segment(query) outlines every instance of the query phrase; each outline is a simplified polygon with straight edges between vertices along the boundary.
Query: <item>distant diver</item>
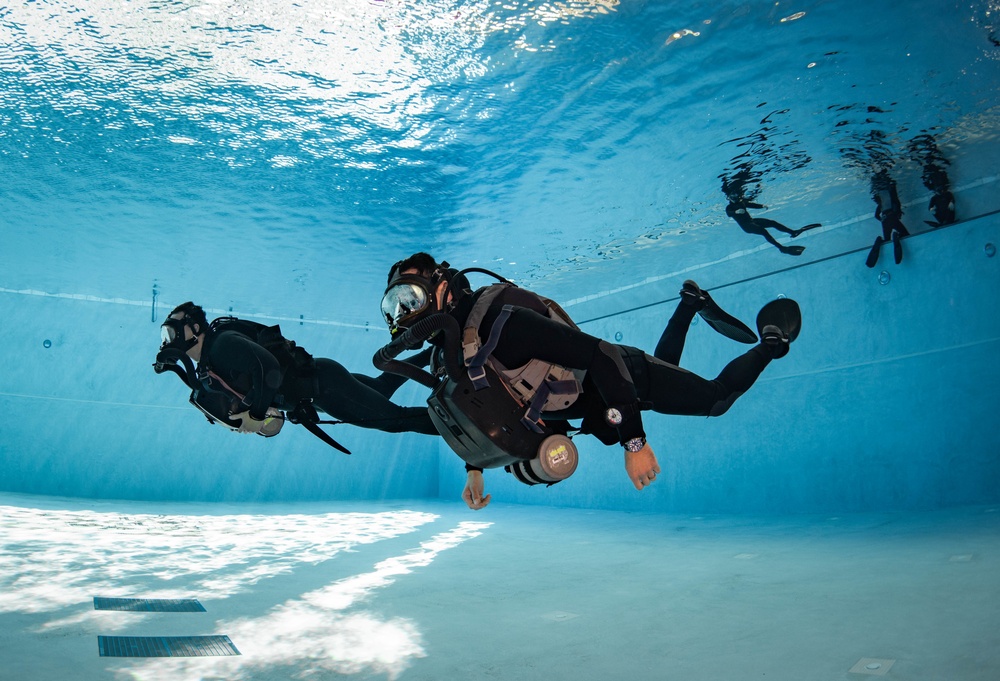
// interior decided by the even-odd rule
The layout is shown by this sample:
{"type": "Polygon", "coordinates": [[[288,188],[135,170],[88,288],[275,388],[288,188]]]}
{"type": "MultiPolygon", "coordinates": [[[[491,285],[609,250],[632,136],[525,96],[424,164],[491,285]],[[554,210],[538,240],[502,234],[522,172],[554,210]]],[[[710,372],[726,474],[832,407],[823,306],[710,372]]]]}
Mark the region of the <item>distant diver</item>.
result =
{"type": "Polygon", "coordinates": [[[887,169],[880,169],[871,177],[871,196],[876,205],[875,217],[882,225],[882,235],[876,238],[866,260],[867,267],[872,268],[877,264],[882,245],[891,241],[893,245],[894,260],[896,264],[901,263],[903,256],[901,238],[909,236],[909,232],[901,220],[903,213],[895,182],[889,174],[887,169]]]}
{"type": "Polygon", "coordinates": [[[751,175],[745,167],[732,178],[723,177],[722,189],[728,201],[725,211],[727,215],[734,220],[745,233],[761,236],[784,254],[796,256],[800,255],[805,251],[805,246],[786,246],[778,242],[767,229],[772,229],[795,238],[804,232],[821,226],[820,223],[809,224],[799,229],[792,229],[774,220],[766,218],[755,218],[749,214],[748,209],[766,210],[766,206],[753,202],[753,196],[749,197],[745,196],[746,181],[751,175]]]}
{"type": "Polygon", "coordinates": [[[923,165],[922,180],[924,185],[932,194],[928,208],[935,217],[934,221],[924,221],[929,225],[936,228],[954,223],[956,219],[955,199],[950,188],[950,180],[944,167],[951,164],[939,150],[933,137],[927,133],[916,137],[910,143],[910,151],[915,160],[923,165]]]}
{"type": "Polygon", "coordinates": [[[788,298],[770,302],[756,318],[761,342],[730,362],[713,381],[677,367],[689,324],[698,313],[716,330],[744,343],[757,343],[757,334],[725,312],[695,282],[685,282],[678,305],[652,357],[638,348],[613,344],[582,332],[557,304],[483,269],[457,270],[425,253],[417,253],[391,266],[381,309],[394,340],[376,354],[376,366],[384,370],[397,350],[416,347],[426,339],[436,349],[431,365],[440,381],[423,382],[434,390],[428,401],[439,431],[453,450],[466,461],[467,480],[463,498],[472,510],[482,508],[491,500],[484,492],[482,469],[502,467],[526,484],[552,484],[568,477],[576,469],[576,449],[567,436],[569,429],[593,435],[606,445],[620,444],[624,449],[626,474],[639,491],[654,481],[661,470],[643,429],[641,411],[649,408],[663,414],[721,416],[751,387],[772,360],[786,356],[802,325],[798,305],[788,298]],[[471,270],[494,275],[501,282],[472,291],[464,275],[471,270]],[[570,419],[583,419],[578,429],[567,425],[570,419]]]}
{"type": "MultiPolygon", "coordinates": [[[[233,317],[221,317],[209,323],[203,308],[190,301],[173,309],[161,327],[162,343],[153,368],[158,373],[169,371],[177,374],[192,391],[190,401],[204,413],[210,422],[223,425],[234,431],[272,437],[278,434],[285,420],[302,425],[330,445],[346,453],[350,453],[319,428],[318,424],[347,423],[388,432],[411,432],[438,435],[425,407],[401,407],[389,399],[406,379],[395,374],[386,374],[376,377],[354,374],[332,359],[316,358],[282,335],[279,328],[233,317]],[[318,418],[317,408],[340,421],[323,421],[318,418]]],[[[430,353],[422,353],[409,360],[421,366],[427,363],[430,353]]]]}
{"type": "Polygon", "coordinates": [[[783,253],[789,255],[798,256],[804,252],[805,247],[797,245],[786,246],[778,242],[767,230],[772,229],[789,235],[794,238],[808,230],[820,227],[822,223],[813,223],[796,230],[770,219],[764,218],[754,218],[749,215],[748,209],[766,209],[766,206],[744,200],[730,201],[726,208],[726,214],[737,222],[741,229],[747,233],[761,236],[783,253]]]}

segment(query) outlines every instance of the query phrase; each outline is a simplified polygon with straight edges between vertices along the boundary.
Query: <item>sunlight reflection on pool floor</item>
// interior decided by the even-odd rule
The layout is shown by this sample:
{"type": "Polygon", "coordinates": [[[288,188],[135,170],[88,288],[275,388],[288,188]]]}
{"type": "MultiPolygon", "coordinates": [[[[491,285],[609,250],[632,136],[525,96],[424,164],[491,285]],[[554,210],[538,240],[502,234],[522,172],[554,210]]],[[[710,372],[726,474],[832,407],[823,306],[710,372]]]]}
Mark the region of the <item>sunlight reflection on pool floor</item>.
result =
{"type": "MultiPolygon", "coordinates": [[[[0,612],[53,615],[41,628],[45,631],[96,626],[103,634],[157,621],[144,613],[80,611],[80,605],[92,603],[94,597],[197,598],[203,601],[220,601],[246,592],[262,582],[372,545],[430,529],[414,537],[399,554],[376,561],[370,568],[288,598],[263,614],[213,622],[213,628],[230,637],[242,653],[240,657],[139,660],[120,670],[127,678],[150,679],[243,678],[242,670],[307,664],[310,669],[350,674],[366,670],[397,676],[413,658],[424,656],[419,628],[405,618],[381,616],[363,609],[369,595],[419,568],[427,567],[441,553],[481,534],[491,522],[458,522],[439,528],[436,514],[404,510],[369,513],[348,512],[278,515],[252,514],[217,515],[124,513],[87,510],[36,509],[0,505],[0,612]],[[64,611],[75,608],[78,613],[67,616],[64,611]]],[[[184,621],[201,634],[207,623],[201,618],[184,621]]]]}

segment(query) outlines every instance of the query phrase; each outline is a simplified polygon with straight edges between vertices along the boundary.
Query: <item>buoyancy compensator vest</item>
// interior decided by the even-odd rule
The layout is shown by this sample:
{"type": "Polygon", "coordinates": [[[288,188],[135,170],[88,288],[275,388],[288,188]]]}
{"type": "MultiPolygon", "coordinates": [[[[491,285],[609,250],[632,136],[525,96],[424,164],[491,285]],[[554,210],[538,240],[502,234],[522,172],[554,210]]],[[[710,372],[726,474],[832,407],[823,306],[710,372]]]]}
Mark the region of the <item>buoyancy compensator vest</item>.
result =
{"type": "MultiPolygon", "coordinates": [[[[210,323],[208,334],[235,332],[266,349],[277,360],[281,374],[276,384],[289,387],[296,400],[294,404],[282,400],[281,410],[274,406],[268,407],[264,427],[257,433],[264,437],[272,437],[278,434],[286,420],[305,427],[329,445],[347,454],[348,450],[334,440],[317,425],[336,422],[320,420],[312,401],[318,391],[317,374],[314,358],[303,348],[283,336],[278,325],[270,326],[234,317],[220,317],[210,323]]],[[[240,427],[242,421],[230,418],[235,414],[248,410],[246,395],[239,387],[230,385],[213,370],[210,358],[203,356],[196,369],[187,354],[175,349],[163,349],[157,356],[154,369],[158,374],[169,370],[177,374],[192,391],[188,401],[203,413],[210,423],[221,425],[235,431],[240,427]],[[181,362],[185,368],[178,367],[176,362],[181,362]]]]}
{"type": "Polygon", "coordinates": [[[376,353],[373,363],[381,370],[407,374],[414,379],[413,368],[407,369],[393,358],[406,349],[419,347],[425,339],[442,330],[446,341],[435,355],[431,374],[418,370],[431,379],[420,381],[434,389],[427,402],[431,420],[448,445],[469,465],[478,468],[504,468],[525,484],[554,484],[572,475],[577,466],[578,454],[565,421],[545,421],[544,412],[565,409],[579,397],[584,373],[535,359],[520,367],[507,368],[492,356],[504,324],[517,307],[545,310],[550,318],[576,328],[570,317],[554,302],[502,279],[502,283],[481,289],[461,332],[455,319],[446,313],[439,313],[421,321],[376,353]],[[491,307],[504,303],[508,298],[520,304],[504,304],[485,341],[481,340],[479,328],[491,307]]]}

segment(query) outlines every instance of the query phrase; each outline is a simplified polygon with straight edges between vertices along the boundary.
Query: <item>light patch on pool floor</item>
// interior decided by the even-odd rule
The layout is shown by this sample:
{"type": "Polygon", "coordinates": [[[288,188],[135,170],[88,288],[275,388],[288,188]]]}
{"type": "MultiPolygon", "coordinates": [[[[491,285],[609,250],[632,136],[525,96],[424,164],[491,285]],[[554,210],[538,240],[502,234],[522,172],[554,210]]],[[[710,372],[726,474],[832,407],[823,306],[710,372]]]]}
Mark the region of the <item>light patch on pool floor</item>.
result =
{"type": "Polygon", "coordinates": [[[886,675],[896,660],[891,659],[867,658],[861,658],[849,671],[849,673],[865,674],[870,675],[886,675]]]}

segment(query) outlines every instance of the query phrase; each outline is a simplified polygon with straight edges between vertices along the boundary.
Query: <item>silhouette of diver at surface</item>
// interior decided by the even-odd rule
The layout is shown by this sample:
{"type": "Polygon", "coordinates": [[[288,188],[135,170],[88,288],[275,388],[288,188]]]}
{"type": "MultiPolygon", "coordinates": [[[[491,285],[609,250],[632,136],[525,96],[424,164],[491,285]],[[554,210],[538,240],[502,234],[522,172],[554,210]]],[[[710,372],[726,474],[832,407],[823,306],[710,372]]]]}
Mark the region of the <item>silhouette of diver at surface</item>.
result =
{"type": "Polygon", "coordinates": [[[871,180],[871,196],[876,205],[875,217],[882,224],[882,236],[877,236],[866,260],[866,264],[870,269],[877,264],[879,258],[881,246],[892,240],[895,264],[901,263],[903,255],[901,242],[901,238],[910,235],[901,220],[903,213],[895,182],[890,176],[886,169],[881,169],[874,174],[871,180]]]}
{"type": "Polygon", "coordinates": [[[749,214],[748,209],[766,209],[766,206],[753,202],[753,196],[748,198],[744,194],[745,182],[749,174],[746,169],[742,169],[733,179],[723,178],[722,189],[728,200],[725,213],[736,222],[744,232],[764,237],[771,244],[780,250],[784,254],[796,256],[801,255],[806,248],[802,246],[786,246],[779,243],[770,233],[767,229],[772,229],[789,235],[794,238],[798,236],[805,231],[821,226],[820,223],[809,224],[802,228],[795,230],[773,220],[765,218],[754,218],[749,214]]]}
{"type": "Polygon", "coordinates": [[[940,152],[933,137],[927,133],[916,137],[910,142],[909,148],[914,159],[923,164],[922,180],[925,187],[932,192],[932,197],[929,203],[928,208],[935,217],[935,221],[925,220],[926,224],[936,228],[956,222],[955,199],[950,189],[950,182],[944,167],[951,164],[940,152]]]}

